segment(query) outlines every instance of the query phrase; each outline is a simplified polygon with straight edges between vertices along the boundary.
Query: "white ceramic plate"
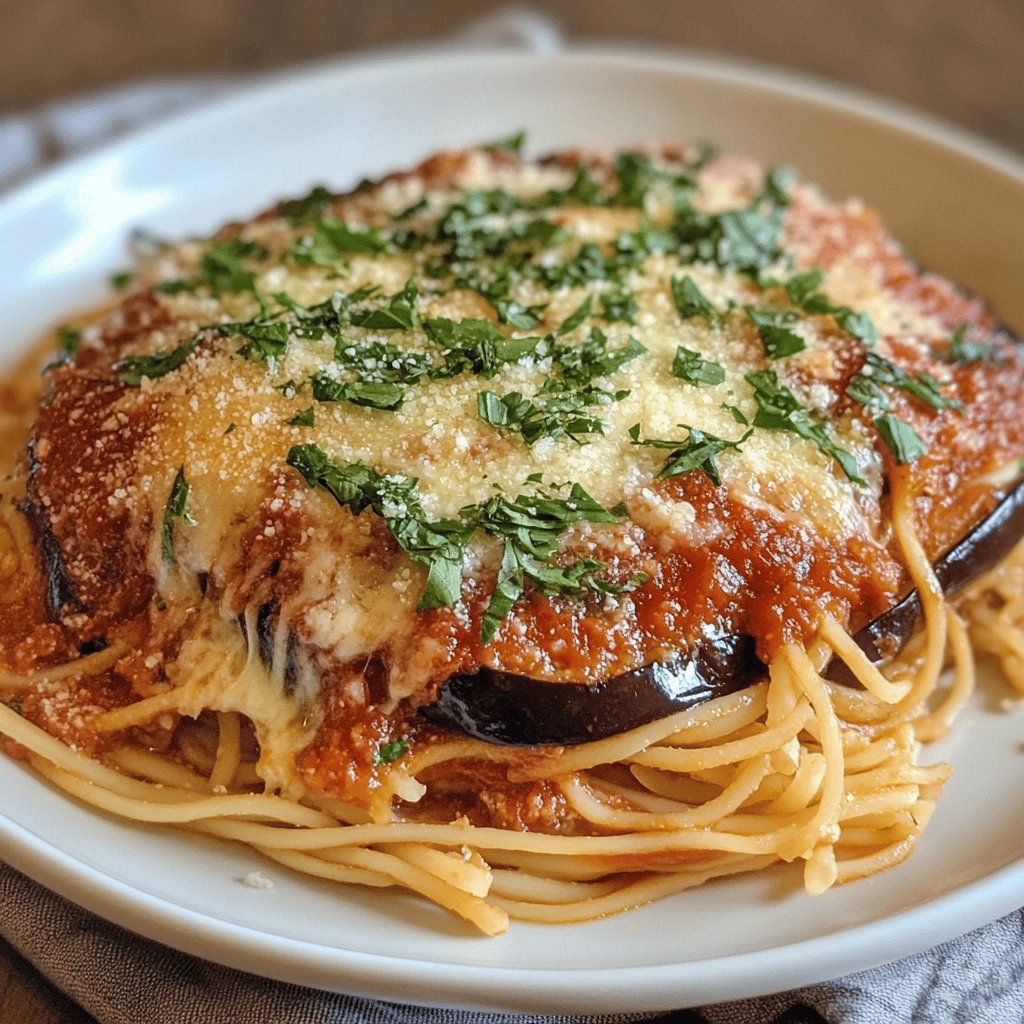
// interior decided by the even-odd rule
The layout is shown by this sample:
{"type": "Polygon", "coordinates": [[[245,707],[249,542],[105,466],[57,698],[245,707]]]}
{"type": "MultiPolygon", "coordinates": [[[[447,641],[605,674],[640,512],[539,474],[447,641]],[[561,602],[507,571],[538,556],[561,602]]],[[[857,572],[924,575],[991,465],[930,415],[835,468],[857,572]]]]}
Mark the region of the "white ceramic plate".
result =
{"type": "MultiPolygon", "coordinates": [[[[0,355],[7,363],[43,329],[104,296],[105,276],[122,264],[126,234],[137,224],[170,235],[206,230],[322,180],[341,187],[419,159],[438,148],[494,138],[525,125],[532,149],[699,138],[776,163],[792,164],[836,196],[858,194],[878,206],[917,259],[988,296],[1009,324],[1024,325],[1019,253],[1024,224],[1024,166],[1009,154],[917,115],[781,73],[691,57],[590,50],[552,57],[488,54],[350,62],[309,69],[146,132],[48,173],[0,202],[0,309],[4,310],[0,355]]],[[[725,881],[610,920],[559,928],[514,924],[508,936],[486,941],[414,897],[330,887],[289,875],[244,850],[171,832],[132,827],[73,805],[12,762],[0,761],[0,856],[39,881],[105,917],[172,946],[256,973],[299,983],[412,1002],[554,1012],[654,1010],[747,996],[812,982],[910,954],[1024,904],[1024,716],[1001,711],[999,683],[981,689],[951,738],[929,754],[952,761],[957,772],[919,849],[906,866],[816,899],[802,893],[796,871],[725,881]],[[237,879],[258,867],[274,879],[273,890],[247,889],[237,879]]]]}

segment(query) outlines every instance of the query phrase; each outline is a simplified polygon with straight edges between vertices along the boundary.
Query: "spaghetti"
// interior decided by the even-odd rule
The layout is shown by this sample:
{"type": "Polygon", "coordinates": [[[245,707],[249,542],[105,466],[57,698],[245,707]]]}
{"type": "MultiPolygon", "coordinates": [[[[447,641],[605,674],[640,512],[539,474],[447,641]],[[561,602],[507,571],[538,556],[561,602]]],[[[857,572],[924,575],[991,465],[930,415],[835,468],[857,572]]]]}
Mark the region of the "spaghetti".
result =
{"type": "Polygon", "coordinates": [[[910,854],[952,769],[918,763],[922,745],[946,735],[974,688],[976,654],[992,655],[1024,694],[1024,545],[950,599],[944,596],[930,562],[996,501],[1024,447],[1023,431],[1000,415],[1021,397],[1017,354],[974,302],[900,264],[859,206],[843,212],[742,162],[679,149],[606,161],[574,154],[536,165],[494,148],[446,156],[346,198],[315,191],[209,243],[159,249],[140,265],[140,283],[114,312],[84,326],[38,407],[34,366],[6,384],[0,529],[0,730],[9,751],[73,798],[111,814],[246,844],[284,867],[334,882],[414,891],[494,936],[515,919],[558,924],[615,914],[720,877],[798,861],[811,894],[895,866],[910,854]],[[577,687],[685,653],[714,628],[749,631],[767,668],[756,683],[590,742],[528,747],[489,742],[426,722],[418,713],[451,677],[485,668],[577,687]],[[919,594],[922,629],[881,669],[851,635],[909,587],[919,594]],[[480,418],[468,433],[448,435],[443,409],[470,400],[480,418]],[[588,472],[572,492],[549,483],[513,500],[528,468],[551,479],[588,472]],[[693,425],[665,440],[661,404],[693,425]],[[956,470],[960,484],[939,498],[934,484],[956,470]],[[670,368],[656,369],[670,318],[670,368]],[[873,245],[867,273],[849,254],[873,245]],[[724,415],[745,432],[719,435],[724,415]],[[841,662],[849,686],[825,673],[841,662]]]}

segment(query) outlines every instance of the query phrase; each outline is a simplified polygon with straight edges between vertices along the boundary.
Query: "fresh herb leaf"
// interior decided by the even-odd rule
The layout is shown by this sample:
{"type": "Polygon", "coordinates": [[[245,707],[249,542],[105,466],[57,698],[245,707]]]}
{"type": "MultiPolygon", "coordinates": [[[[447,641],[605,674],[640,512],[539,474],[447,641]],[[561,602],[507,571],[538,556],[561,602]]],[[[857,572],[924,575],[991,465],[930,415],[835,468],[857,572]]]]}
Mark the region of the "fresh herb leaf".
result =
{"type": "Polygon", "coordinates": [[[942,395],[940,390],[944,385],[927,372],[909,373],[897,365],[873,352],[867,354],[864,370],[855,377],[869,379],[877,385],[891,386],[909,394],[936,410],[951,409],[959,410],[963,407],[958,401],[942,395]]]}
{"type": "Polygon", "coordinates": [[[773,360],[786,357],[797,353],[807,348],[804,339],[791,328],[799,320],[791,311],[780,309],[767,309],[761,310],[747,305],[744,310],[756,326],[767,358],[773,360]]]}
{"type": "Polygon", "coordinates": [[[615,258],[605,258],[599,246],[594,243],[584,243],[575,255],[562,264],[546,265],[531,265],[526,272],[531,276],[538,277],[549,289],[564,286],[583,285],[602,280],[615,280],[620,276],[621,266],[615,258]]]}
{"type": "MultiPolygon", "coordinates": [[[[823,280],[823,271],[819,268],[812,268],[793,276],[781,283],[792,303],[809,312],[820,313],[832,312],[833,306],[824,294],[818,291],[823,280]]],[[[776,281],[766,281],[763,286],[770,287],[778,285],[776,281]]]]}
{"type": "Polygon", "coordinates": [[[869,408],[884,411],[890,409],[890,400],[878,382],[871,377],[858,373],[853,376],[845,390],[846,395],[854,401],[869,408]]]}
{"type": "Polygon", "coordinates": [[[681,279],[674,276],[670,280],[671,291],[677,310],[681,318],[688,319],[699,315],[704,317],[709,324],[717,324],[721,318],[712,303],[707,299],[693,280],[691,276],[686,275],[681,279]]]}
{"type": "Polygon", "coordinates": [[[517,391],[502,396],[490,391],[479,392],[477,398],[477,411],[481,419],[495,427],[518,431],[527,445],[531,446],[542,438],[556,439],[567,437],[579,444],[587,443],[580,438],[604,432],[605,424],[595,417],[582,415],[583,410],[598,404],[604,404],[612,400],[602,389],[586,389],[576,392],[569,391],[545,398],[539,396],[537,401],[526,399],[517,391]]]}
{"type": "Polygon", "coordinates": [[[780,242],[782,219],[781,210],[773,210],[766,215],[751,209],[728,211],[717,215],[717,237],[714,248],[714,259],[722,267],[734,266],[741,271],[755,271],[777,260],[780,254],[780,242]]]}
{"type": "Polygon", "coordinates": [[[721,479],[714,459],[725,450],[738,450],[753,432],[749,429],[739,440],[731,441],[683,424],[679,425],[689,433],[684,440],[640,439],[641,425],[636,424],[628,431],[634,445],[669,450],[669,455],[658,474],[658,478],[670,478],[697,470],[701,471],[717,486],[721,486],[721,479]]]}
{"type": "Polygon", "coordinates": [[[545,308],[544,303],[527,307],[514,300],[508,299],[497,299],[494,303],[500,321],[521,330],[530,330],[542,324],[542,314],[545,308]]]}
{"type": "Polygon", "coordinates": [[[461,577],[466,545],[473,530],[472,524],[451,520],[428,521],[419,498],[416,479],[397,475],[382,476],[361,463],[337,465],[315,444],[293,446],[287,457],[287,464],[296,469],[311,487],[319,487],[331,495],[339,505],[358,515],[368,508],[382,518],[398,544],[412,560],[427,567],[428,578],[418,606],[421,610],[453,605],[460,599],[461,577]]]}
{"type": "Polygon", "coordinates": [[[288,425],[309,427],[314,425],[315,421],[314,408],[311,406],[301,412],[286,421],[288,425]]]}
{"type": "Polygon", "coordinates": [[[423,326],[428,338],[442,349],[445,366],[432,372],[433,377],[450,377],[468,372],[490,378],[504,365],[537,353],[543,344],[543,339],[538,337],[516,339],[503,336],[490,321],[470,318],[457,321],[444,318],[434,318],[424,321],[423,326]]]}
{"type": "Polygon", "coordinates": [[[834,311],[834,317],[839,327],[843,330],[864,342],[869,347],[877,343],[878,339],[877,331],[869,316],[865,313],[856,313],[846,307],[840,307],[834,311]]]}
{"type": "Polygon", "coordinates": [[[165,563],[172,565],[177,563],[173,543],[173,534],[175,522],[181,520],[191,525],[195,525],[195,521],[188,511],[187,506],[189,486],[184,473],[183,467],[179,467],[172,484],[164,511],[162,530],[162,553],[165,563]]]}
{"type": "Polygon", "coordinates": [[[734,404],[722,403],[722,408],[729,412],[737,423],[744,426],[749,426],[749,420],[742,410],[734,404]]]}
{"type": "Polygon", "coordinates": [[[385,306],[352,315],[352,323],[356,326],[378,330],[410,330],[419,325],[419,319],[416,309],[416,301],[419,296],[415,278],[411,276],[402,291],[391,297],[385,306]]]}
{"type": "Polygon", "coordinates": [[[335,343],[334,361],[347,370],[358,375],[358,380],[406,384],[413,383],[430,374],[433,364],[429,356],[423,353],[404,349],[380,341],[362,342],[353,342],[340,337],[335,343]]]}
{"type": "Polygon", "coordinates": [[[335,380],[324,373],[319,373],[311,378],[312,396],[318,402],[347,402],[354,405],[388,411],[394,411],[400,408],[404,402],[405,392],[400,386],[387,382],[365,381],[344,382],[335,380]]]}
{"type": "Polygon", "coordinates": [[[608,322],[624,322],[630,324],[635,323],[635,315],[638,310],[638,305],[632,293],[624,289],[617,289],[601,295],[601,317],[608,322]]]}
{"type": "Polygon", "coordinates": [[[697,352],[682,346],[678,346],[673,360],[672,371],[673,376],[696,386],[703,385],[715,385],[723,383],[726,377],[725,369],[721,365],[706,359],[697,352]]]}
{"type": "Polygon", "coordinates": [[[409,746],[409,741],[406,737],[397,740],[381,743],[378,748],[375,757],[375,763],[378,765],[388,765],[398,760],[407,750],[409,746]]]}
{"type": "Polygon", "coordinates": [[[247,339],[246,343],[237,350],[237,354],[253,362],[266,362],[272,366],[284,355],[289,337],[289,326],[281,321],[271,321],[264,318],[258,318],[247,322],[219,324],[214,325],[217,332],[223,336],[239,336],[247,339]]]}
{"type": "Polygon", "coordinates": [[[82,331],[64,324],[57,330],[56,341],[59,353],[67,359],[73,358],[79,350],[83,338],[82,331]]]}
{"type": "Polygon", "coordinates": [[[832,314],[837,324],[841,329],[862,341],[869,347],[877,343],[878,337],[877,330],[867,313],[856,313],[847,306],[835,306],[824,293],[818,290],[823,280],[823,273],[820,268],[811,268],[782,282],[771,278],[759,277],[759,283],[766,288],[780,287],[785,289],[791,302],[810,314],[832,314]]]}
{"type": "Polygon", "coordinates": [[[300,226],[316,222],[322,218],[331,207],[336,197],[322,183],[312,187],[309,193],[302,197],[281,202],[279,208],[280,214],[291,222],[295,226],[300,226]]]}
{"type": "Polygon", "coordinates": [[[963,365],[981,361],[993,361],[996,357],[996,348],[990,344],[969,340],[967,336],[969,325],[963,323],[954,331],[950,341],[949,348],[944,357],[948,361],[963,365]]]}
{"type": "Polygon", "coordinates": [[[850,453],[836,445],[828,435],[823,425],[814,421],[809,411],[803,407],[788,388],[780,384],[774,371],[766,370],[746,375],[745,379],[753,388],[757,411],[753,421],[754,426],[764,429],[791,432],[813,444],[818,450],[834,459],[850,481],[866,487],[866,481],[859,475],[856,461],[850,453]]]}
{"type": "Polygon", "coordinates": [[[292,243],[288,253],[301,265],[314,265],[326,267],[336,267],[346,256],[356,254],[377,254],[387,250],[388,243],[375,228],[351,228],[345,223],[333,217],[325,217],[317,222],[312,235],[303,236],[292,243]]]}
{"type": "Polygon", "coordinates": [[[891,414],[884,414],[873,421],[883,439],[892,452],[897,464],[904,464],[912,462],[927,452],[927,447],[911,425],[891,414]]]}
{"type": "Polygon", "coordinates": [[[135,274],[131,271],[122,271],[114,273],[110,277],[110,283],[113,288],[119,291],[123,291],[129,287],[133,281],[135,274]]]}
{"type": "Polygon", "coordinates": [[[777,207],[786,208],[790,202],[790,189],[796,177],[795,173],[790,167],[774,168],[767,173],[762,191],[757,201],[766,201],[777,207]]]}
{"type": "Polygon", "coordinates": [[[631,152],[622,152],[615,157],[614,169],[619,181],[619,190],[609,201],[616,205],[643,208],[649,191],[657,182],[665,182],[673,191],[687,194],[693,189],[694,181],[688,174],[677,174],[657,166],[651,158],[641,153],[631,152]]]}
{"type": "Polygon", "coordinates": [[[502,621],[523,593],[528,580],[544,595],[577,595],[587,591],[608,592],[608,584],[596,575],[606,567],[593,559],[582,559],[566,567],[550,565],[550,559],[557,553],[559,538],[572,523],[583,521],[598,523],[615,523],[626,517],[626,509],[621,506],[609,510],[597,502],[578,484],[572,484],[568,496],[563,499],[550,494],[519,495],[513,502],[498,494],[482,506],[469,510],[477,529],[504,540],[503,555],[494,593],[482,620],[481,637],[484,644],[491,641],[502,621]]]}
{"type": "Polygon", "coordinates": [[[583,324],[591,314],[593,303],[593,295],[589,295],[578,308],[564,320],[556,332],[558,337],[571,332],[583,324]]]}
{"type": "Polygon", "coordinates": [[[122,382],[130,386],[139,386],[144,378],[156,379],[163,376],[180,367],[196,349],[200,340],[197,336],[170,350],[146,356],[126,356],[114,364],[113,368],[122,382]]]}
{"type": "Polygon", "coordinates": [[[647,349],[633,336],[629,336],[625,345],[617,349],[610,349],[608,337],[601,329],[594,327],[582,345],[564,345],[552,349],[552,364],[562,381],[577,387],[583,386],[598,378],[610,376],[626,364],[646,353],[647,349]]]}
{"type": "Polygon", "coordinates": [[[526,141],[527,134],[525,128],[520,130],[504,138],[499,139],[493,142],[486,144],[483,148],[501,151],[509,153],[520,154],[526,141]]]}

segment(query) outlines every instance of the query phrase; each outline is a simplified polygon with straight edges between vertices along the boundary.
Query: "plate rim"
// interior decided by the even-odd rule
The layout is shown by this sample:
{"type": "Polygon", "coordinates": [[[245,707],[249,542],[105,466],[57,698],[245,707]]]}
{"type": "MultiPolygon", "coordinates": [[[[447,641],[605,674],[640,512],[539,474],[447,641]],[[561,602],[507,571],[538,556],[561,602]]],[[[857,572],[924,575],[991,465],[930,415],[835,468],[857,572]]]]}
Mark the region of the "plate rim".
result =
{"type": "MultiPolygon", "coordinates": [[[[427,961],[357,951],[303,941],[211,917],[137,889],[59,851],[43,837],[0,812],[0,855],[15,869],[106,920],[189,954],[188,936],[200,929],[208,940],[203,957],[251,973],[255,953],[263,975],[297,984],[410,1003],[498,1010],[556,1012],[655,1011],[771,993],[844,975],[915,953],[966,932],[1019,907],[1024,895],[1024,857],[921,904],[818,938],[698,960],[643,966],[541,969],[427,961]]],[[[773,65],[677,48],[603,44],[574,46],[554,54],[536,54],[483,47],[462,51],[401,47],[298,65],[249,83],[194,110],[180,112],[39,172],[0,196],[0,221],[37,203],[104,160],[126,157],[184,131],[193,131],[233,113],[242,114],[324,75],[360,76],[499,62],[511,65],[568,63],[630,66],[649,71],[664,70],[755,88],[860,118],[917,137],[1002,174],[1024,188],[1024,157],[942,118],[860,90],[773,65]]]]}

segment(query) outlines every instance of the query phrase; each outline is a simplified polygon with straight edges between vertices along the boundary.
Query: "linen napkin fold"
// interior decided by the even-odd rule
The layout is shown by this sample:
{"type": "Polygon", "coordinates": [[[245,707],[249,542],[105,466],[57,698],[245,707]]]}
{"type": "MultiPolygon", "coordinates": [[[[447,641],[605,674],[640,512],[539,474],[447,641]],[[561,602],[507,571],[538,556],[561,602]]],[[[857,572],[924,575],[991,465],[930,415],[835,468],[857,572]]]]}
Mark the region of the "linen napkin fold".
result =
{"type": "MultiPolygon", "coordinates": [[[[68,902],[0,862],[0,934],[54,984],[104,1024],[337,1024],[621,1024],[660,1016],[648,1014],[577,1017],[488,1013],[410,1006],[303,988],[215,965],[132,934],[68,902]]],[[[1024,1021],[1024,913],[1024,909],[985,927],[913,957],[826,983],[767,997],[679,1011],[660,1018],[673,1024],[1010,1024],[1024,1021]]],[[[34,112],[0,118],[0,190],[52,160],[78,152],[176,110],[196,105],[240,86],[245,79],[212,77],[145,81],[50,104],[34,112]]],[[[501,8],[465,25],[449,38],[454,45],[507,45],[538,52],[555,52],[564,42],[556,22],[526,7],[501,8]]]]}

